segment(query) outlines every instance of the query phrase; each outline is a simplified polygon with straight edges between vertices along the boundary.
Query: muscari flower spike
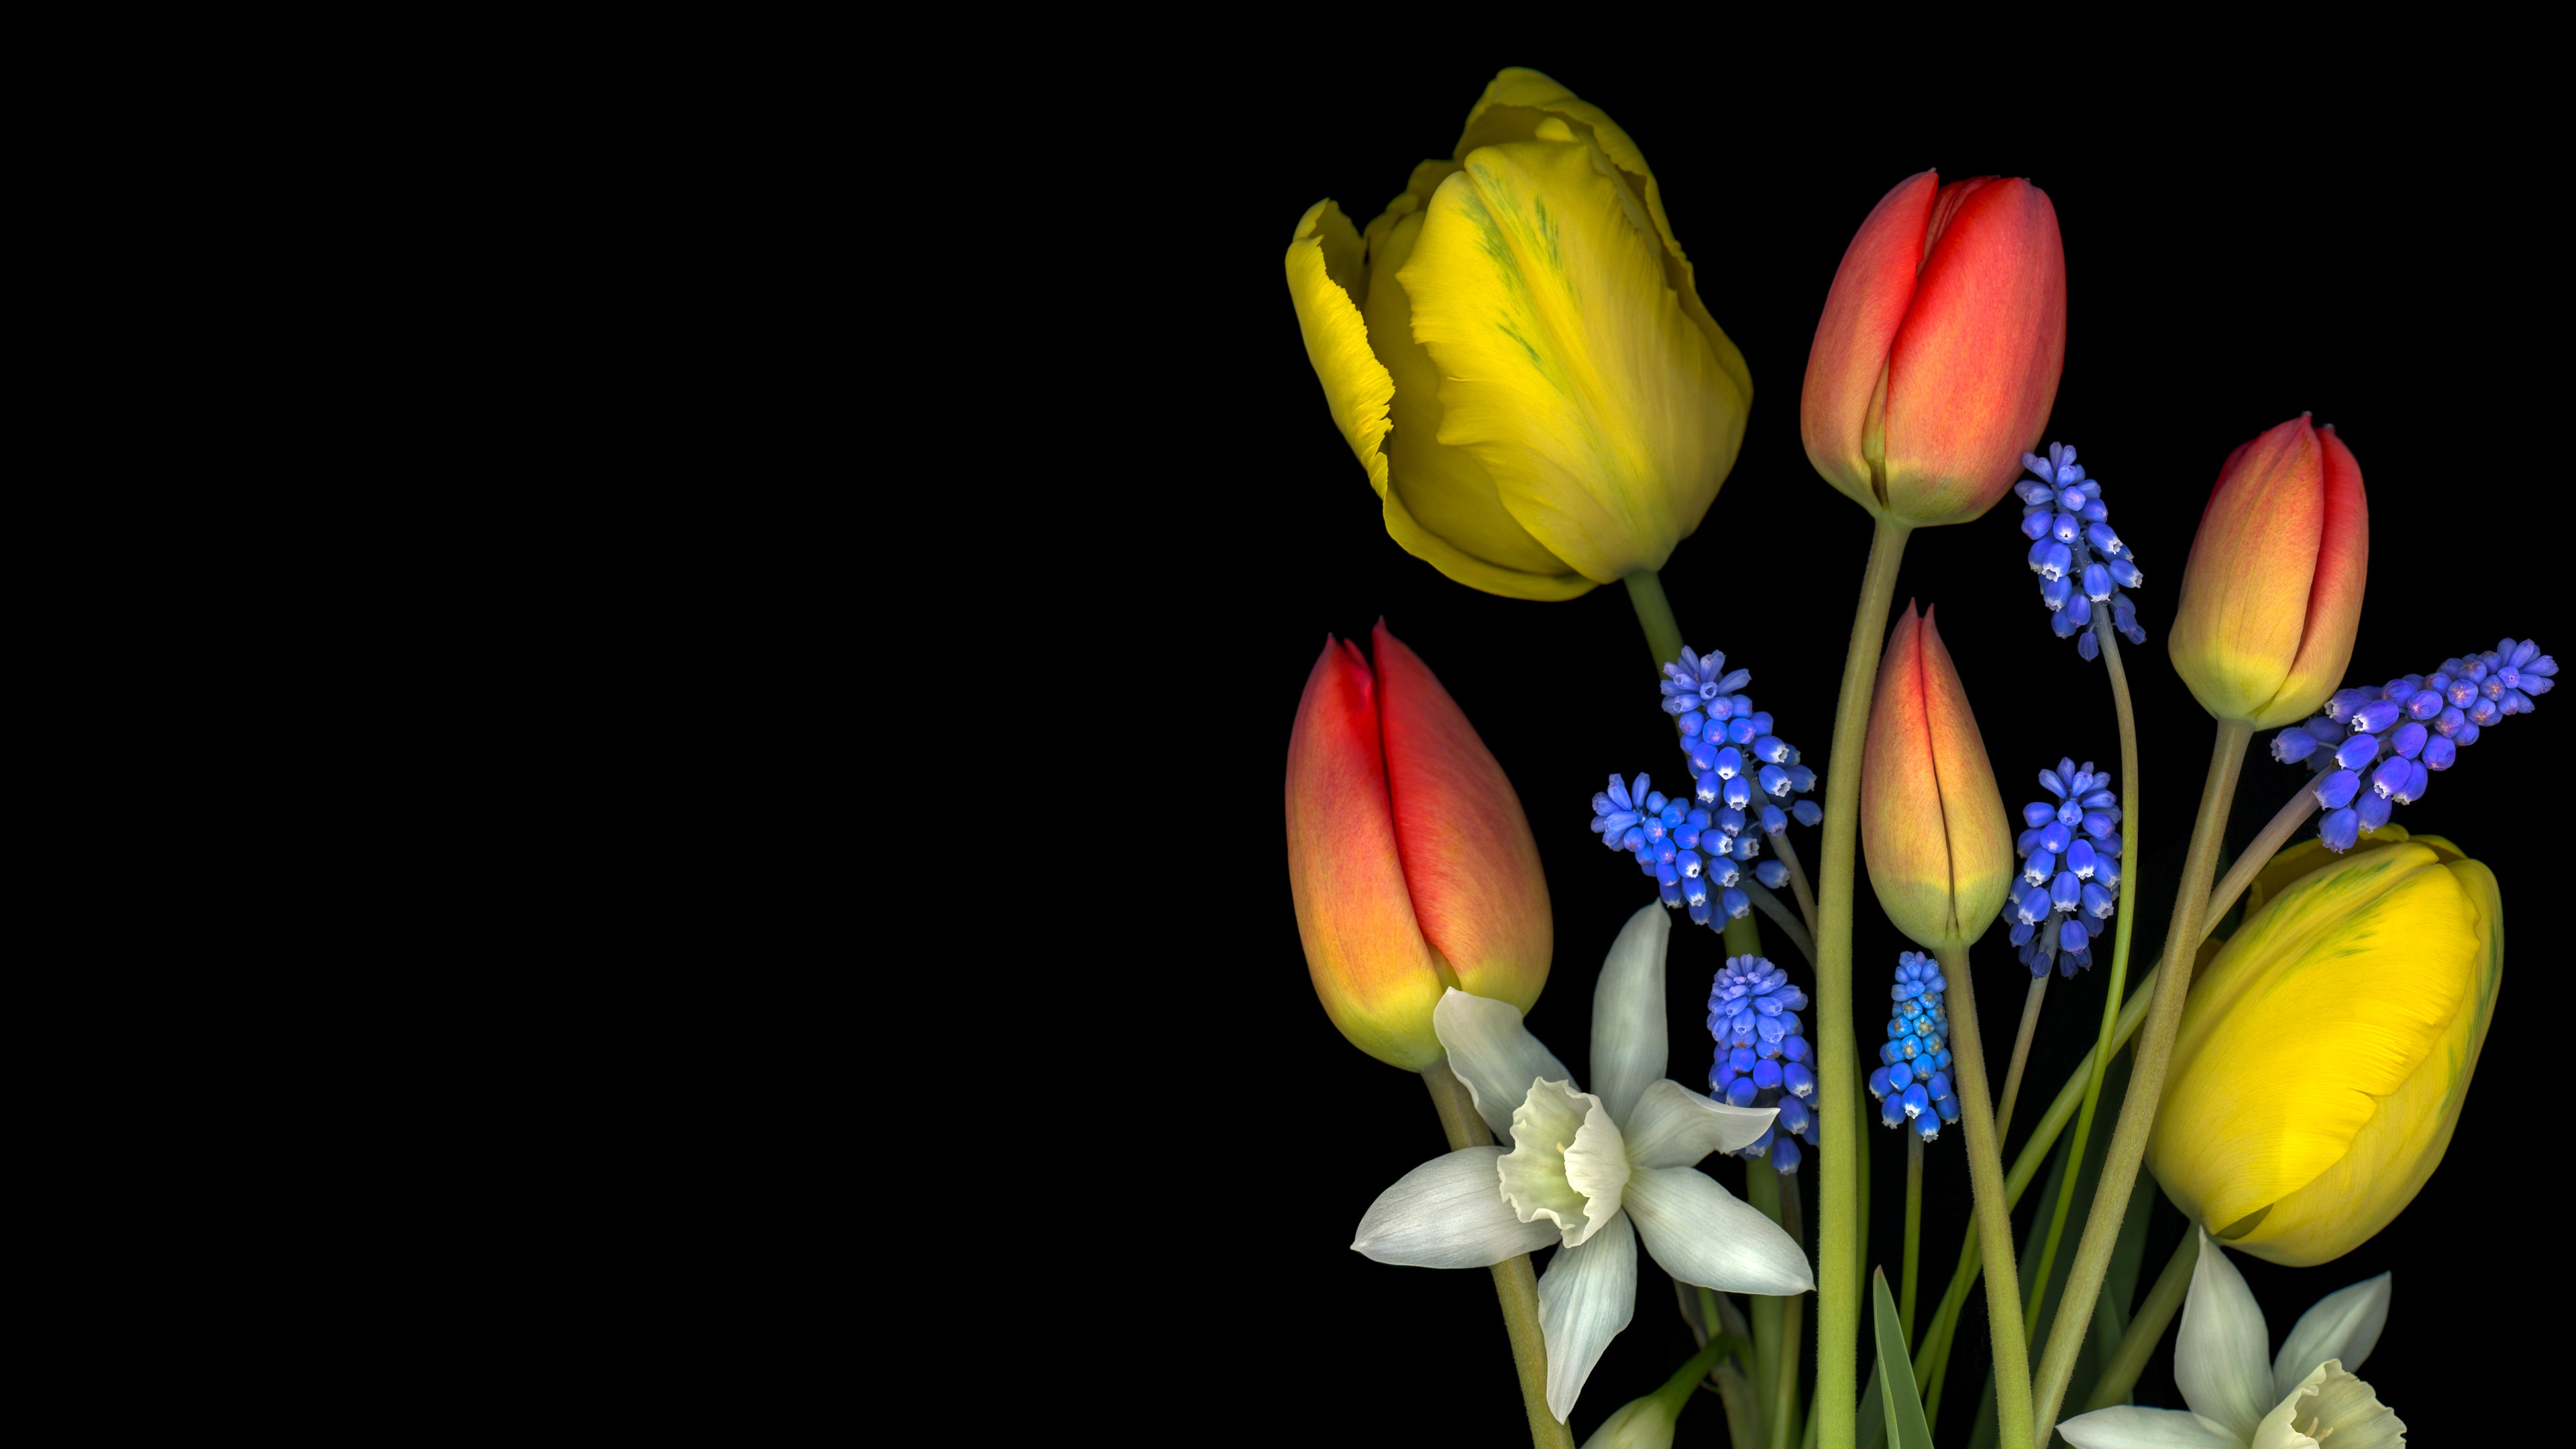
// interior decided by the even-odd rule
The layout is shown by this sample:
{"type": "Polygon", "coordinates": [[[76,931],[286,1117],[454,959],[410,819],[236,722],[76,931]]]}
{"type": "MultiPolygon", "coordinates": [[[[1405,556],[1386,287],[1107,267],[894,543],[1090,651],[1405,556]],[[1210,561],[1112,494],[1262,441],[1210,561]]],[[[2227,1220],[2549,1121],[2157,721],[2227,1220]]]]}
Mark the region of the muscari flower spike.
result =
{"type": "Polygon", "coordinates": [[[2086,477],[2072,446],[2051,442],[2047,457],[2024,453],[2025,468],[2037,477],[2021,480],[2014,488],[2026,505],[2021,531],[2033,541],[2028,557],[2029,567],[2040,576],[2041,599],[2052,614],[2052,628],[2060,638],[2075,637],[2080,656],[2090,662],[2101,652],[2097,633],[2105,619],[2133,644],[2144,644],[2146,636],[2136,620],[2134,603],[2123,590],[2140,586],[2143,578],[2128,547],[2109,526],[2099,480],[2086,477]]]}
{"type": "Polygon", "coordinates": [[[1792,820],[1812,827],[1823,815],[1816,802],[1792,797],[1812,793],[1819,777],[1799,761],[1799,751],[1773,734],[1773,718],[1740,692],[1751,677],[1746,669],[1726,670],[1723,653],[1697,654],[1685,646],[1660,683],[1663,710],[1675,716],[1694,789],[1686,798],[1650,791],[1651,778],[1641,773],[1631,783],[1611,776],[1608,790],[1594,795],[1591,829],[1609,848],[1628,851],[1658,884],[1666,907],[1687,907],[1693,922],[1721,929],[1724,919],[1745,916],[1752,904],[1740,881],[1747,870],[1767,888],[1786,885],[1788,868],[1776,860],[1758,861],[1762,835],[1784,832],[1792,820]]]}
{"type": "Polygon", "coordinates": [[[2327,701],[2325,714],[2281,730],[2270,743],[2274,759],[2287,763],[2305,762],[2320,776],[2313,788],[2323,811],[2318,833],[2327,848],[2338,853],[2352,848],[2361,833],[2387,824],[2395,805],[2421,798],[2428,786],[2430,773],[2451,768],[2459,749],[2475,742],[2485,725],[2535,708],[2533,697],[2551,689],[2557,665],[2533,640],[2506,638],[2493,650],[2446,660],[2434,674],[2405,676],[2378,687],[2341,690],[2327,701]]]}
{"type": "Polygon", "coordinates": [[[2024,807],[2025,828],[2015,846],[2023,861],[2021,880],[2013,887],[2011,940],[2034,976],[2044,975],[2053,962],[2065,977],[2093,964],[2089,947],[2114,915],[2122,842],[2117,826],[2122,814],[2106,773],[2068,758],[2037,776],[2055,801],[2034,801],[2024,807]]]}
{"type": "Polygon", "coordinates": [[[1762,956],[1730,956],[1716,977],[1710,994],[1708,1026],[1717,1046],[1710,1076],[1711,1098],[1738,1107],[1778,1107],[1774,1126],[1738,1155],[1769,1158],[1777,1172],[1794,1172],[1802,1160],[1801,1136],[1810,1147],[1818,1143],[1818,1113],[1809,1105],[1816,1088],[1810,1047],[1796,1012],[1808,1005],[1805,992],[1788,982],[1787,973],[1762,956]]]}
{"type": "Polygon", "coordinates": [[[1907,952],[1900,955],[1891,994],[1893,1005],[1885,1042],[1880,1049],[1882,1063],[1868,1078],[1869,1089],[1882,1102],[1882,1124],[1895,1128],[1911,1121],[1927,1143],[1937,1137],[1941,1124],[1958,1122],[1959,1111],[1948,1073],[1952,1063],[1943,997],[1947,982],[1936,960],[1927,953],[1907,952]]]}

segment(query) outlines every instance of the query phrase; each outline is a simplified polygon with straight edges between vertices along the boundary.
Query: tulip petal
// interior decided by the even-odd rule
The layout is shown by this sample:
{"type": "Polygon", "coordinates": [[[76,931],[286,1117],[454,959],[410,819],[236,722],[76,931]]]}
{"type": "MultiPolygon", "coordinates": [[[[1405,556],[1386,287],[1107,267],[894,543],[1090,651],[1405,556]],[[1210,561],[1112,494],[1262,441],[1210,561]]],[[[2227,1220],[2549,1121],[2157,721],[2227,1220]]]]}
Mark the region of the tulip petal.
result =
{"type": "Polygon", "coordinates": [[[2339,686],[2352,654],[2366,579],[2369,535],[2366,498],[2358,463],[2330,424],[2316,431],[2323,469],[2322,504],[2313,572],[2297,655],[2279,689],[2257,720],[2257,725],[2285,725],[2308,715],[2339,686]]]}
{"type": "Polygon", "coordinates": [[[1354,1044],[1380,1059],[1416,1072],[1435,1064],[1442,1053],[1429,1021],[1444,985],[1415,918],[1396,843],[1372,674],[1353,644],[1328,640],[1307,682],[1288,746],[1286,820],[1292,901],[1316,992],[1334,1023],[1354,1044]]]}
{"type": "Polygon", "coordinates": [[[2008,490],[2021,468],[2019,459],[2041,439],[2062,371],[2067,326],[2063,247],[2053,206],[2044,192],[2019,177],[1955,184],[1939,200],[1953,204],[1947,219],[1939,218],[1908,311],[1889,358],[1884,421],[1884,491],[1890,513],[1921,524],[1959,522],[1980,516],[2008,490]]]}
{"type": "Polygon", "coordinates": [[[1668,1052],[1665,998],[1665,960],[1671,929],[1669,912],[1658,902],[1650,902],[1630,917],[1610,950],[1597,980],[1594,1004],[1590,1065],[1595,1090],[1616,1122],[1627,1122],[1641,1095],[1653,1083],[1664,1079],[1668,1052]]]}
{"type": "Polygon", "coordinates": [[[1738,1108],[1693,1092],[1667,1079],[1651,1083],[1642,1094],[1622,1131],[1633,1168],[1680,1168],[1693,1166],[1712,1152],[1736,1152],[1756,1141],[1775,1123],[1777,1108],[1738,1108]]]}
{"type": "Polygon", "coordinates": [[[2325,1296],[2302,1315],[2273,1361],[2273,1392],[2276,1398],[2287,1396],[2309,1376],[2310,1372],[2330,1359],[2338,1361],[2347,1374],[2358,1369],[2373,1349],[2387,1319],[2392,1289],[2392,1274],[2383,1273],[2325,1296]]]}
{"type": "Polygon", "coordinates": [[[1694,530],[1736,457],[1748,394],[1666,284],[1660,245],[1637,202],[1588,140],[1490,145],[1468,153],[1464,171],[1441,184],[1400,280],[1413,305],[1413,328],[1442,372],[1440,442],[1471,451],[1496,483],[1504,506],[1548,551],[1596,583],[1662,567],[1674,543],[1694,530]]]}
{"type": "Polygon", "coordinates": [[[2260,1309],[2238,1271],[2203,1229],[2199,1253],[2185,1303],[2175,1348],[2174,1375],[2176,1385],[2194,1412],[2228,1427],[2240,1441],[2248,1439],[2275,1401],[2266,1349],[2269,1335],[2260,1309]]]}
{"type": "Polygon", "coordinates": [[[1524,1103],[1534,1080],[1572,1082],[1572,1074],[1523,1024],[1523,1012],[1506,1002],[1475,996],[1452,988],[1446,991],[1432,1012],[1434,1029],[1456,1075],[1467,1086],[1477,1110],[1500,1141],[1510,1141],[1513,1114],[1524,1103]]]}
{"type": "Polygon", "coordinates": [[[1465,991],[1528,1009],[1535,1004],[1551,964],[1553,942],[1550,898],[1532,832],[1512,785],[1469,721],[1429,668],[1379,621],[1373,635],[1380,722],[1397,845],[1419,929],[1465,991]]]}
{"type": "Polygon", "coordinates": [[[2245,1449],[2244,1439],[2209,1419],[2182,1411],[2119,1405],[2059,1422],[2056,1431],[2077,1449],[2245,1449]]]}
{"type": "Polygon", "coordinates": [[[1928,948],[1965,944],[1981,936],[2001,909],[2014,878],[2013,833],[1965,691],[1930,614],[1916,615],[1911,603],[1887,643],[1863,754],[1862,831],[1866,864],[1883,908],[1900,929],[1928,948]]]}
{"type": "Polygon", "coordinates": [[[1452,1152],[1416,1167],[1379,1195],[1364,1215],[1350,1248],[1379,1263],[1438,1268],[1484,1268],[1558,1241],[1559,1233],[1550,1222],[1521,1223],[1502,1195],[1497,1165],[1504,1149],[1482,1145],[1452,1152]]]}
{"type": "MultiPolygon", "coordinates": [[[[1776,1223],[1695,1168],[1638,1168],[1625,1186],[1623,1201],[1651,1255],[1666,1272],[1682,1281],[1722,1291],[1779,1296],[1813,1290],[1816,1281],[1804,1252],[1776,1223]]],[[[1768,1170],[1767,1164],[1755,1163],[1752,1170],[1768,1170]]]]}
{"type": "Polygon", "coordinates": [[[1940,188],[1937,174],[1928,170],[1900,182],[1872,208],[1838,266],[1811,349],[1801,397],[1801,431],[1809,458],[1822,476],[1874,513],[1880,508],[1878,468],[1884,454],[1879,438],[1888,360],[1916,289],[1933,202],[1940,188]]]}
{"type": "Polygon", "coordinates": [[[1627,1326],[1633,1316],[1638,1280],[1635,1234],[1625,1213],[1611,1217],[1589,1241],[1578,1247],[1560,1248],[1538,1283],[1542,1332],[1547,1352],[1547,1402],[1551,1412],[1561,1423],[1567,1419],[1587,1379],[1610,1342],[1627,1326]]]}
{"type": "MultiPolygon", "coordinates": [[[[2188,558],[2168,651],[2196,696],[2215,714],[2246,719],[2263,717],[2280,694],[2304,634],[2326,515],[2323,448],[2305,413],[2236,448],[2221,467],[2188,558]]],[[[2288,723],[2307,714],[2312,702],[2271,723],[2288,723]]]]}

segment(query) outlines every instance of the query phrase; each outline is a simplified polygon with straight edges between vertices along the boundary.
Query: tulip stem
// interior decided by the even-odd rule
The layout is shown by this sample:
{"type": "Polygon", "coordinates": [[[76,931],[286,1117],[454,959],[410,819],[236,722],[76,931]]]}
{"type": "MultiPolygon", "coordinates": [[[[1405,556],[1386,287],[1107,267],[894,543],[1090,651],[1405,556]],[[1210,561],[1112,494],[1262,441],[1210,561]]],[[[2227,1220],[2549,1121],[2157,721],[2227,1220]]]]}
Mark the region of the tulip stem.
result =
{"type": "Polygon", "coordinates": [[[2200,1233],[2188,1224],[2180,1243],[2107,1360],[2086,1407],[2088,1412],[2125,1402],[2163,1334],[2184,1301],[2198,1256],[2200,1233]]]}
{"type": "MultiPolygon", "coordinates": [[[[1518,1255],[1493,1266],[1492,1271],[1515,1362],[1534,1449],[1574,1449],[1569,1426],[1557,1420],[1547,1406],[1547,1365],[1536,1279],[1528,1255],[1518,1255]]],[[[1444,1059],[1422,1072],[1452,1151],[1491,1144],[1492,1139],[1466,1091],[1444,1059]]]]}
{"type": "Polygon", "coordinates": [[[1953,1047],[1953,1086],[1961,1105],[1978,1234],[1987,1265],[1987,1303],[1993,1356],[2000,1445],[2017,1446],[2031,1442],[2032,1413],[2028,1379],[2028,1355],[2012,1239],[2012,1198],[2007,1195],[1988,1090],[1970,961],[1965,946],[1948,946],[1936,952],[1945,976],[1953,1047]]]}
{"type": "Polygon", "coordinates": [[[1756,881],[1746,877],[1738,881],[1754,905],[1768,915],[1813,966],[1817,959],[1814,941],[1808,931],[1773,893],[1756,881]]]}
{"type": "Polygon", "coordinates": [[[2027,1062],[2029,1050],[2042,1009],[2043,1000],[2050,977],[2045,971],[2034,978],[2027,992],[2001,1097],[1997,1107],[1996,1128],[1999,1149],[2007,1138],[2027,1062]]]}
{"type": "Polygon", "coordinates": [[[1919,1133],[1907,1132],[1907,1161],[1900,1318],[1909,1352],[1914,1342],[1913,1329],[1917,1299],[1920,1215],[1922,1192],[1923,1141],[1919,1133]]]}
{"type": "Polygon", "coordinates": [[[1634,609],[1645,634],[1659,671],[1664,663],[1678,661],[1684,642],[1676,620],[1657,573],[1648,571],[1626,576],[1624,580],[1634,609]]]}
{"type": "Polygon", "coordinates": [[[1766,832],[1777,857],[1788,872],[1791,889],[1809,929],[1813,930],[1816,914],[1816,902],[1800,860],[1785,832],[1766,832]]]}
{"type": "Polygon", "coordinates": [[[2311,783],[2304,783],[2249,844],[2212,893],[2210,904],[2205,911],[2202,932],[2204,938],[2216,929],[2218,923],[2252,881],[2302,823],[2321,808],[2311,783]]]}
{"type": "Polygon", "coordinates": [[[1867,1144],[1859,1107],[1861,1083],[1855,1039],[1852,985],[1852,924],[1861,757],[1896,578],[1911,527],[1882,514],[1875,521],[1871,548],[1854,617],[1827,763],[1826,802],[1817,875],[1817,1025],[1820,1140],[1834,1145],[1819,1153],[1818,1341],[1814,1405],[1820,1449],[1854,1449],[1859,1391],[1856,1368],[1861,1316],[1862,1223],[1859,1218],[1860,1171],[1867,1144]]]}
{"type": "MultiPolygon", "coordinates": [[[[2111,685],[2121,749],[2122,867],[2115,912],[2115,942],[2092,1066],[2072,1138],[2069,1162],[2082,1164],[2110,1056],[2112,1034],[2125,983],[2135,917],[2140,803],[2138,739],[2131,697],[2116,630],[2096,630],[2111,685]]],[[[2034,1318],[2040,1285],[2048,1283],[2079,1174],[2071,1171],[2062,1178],[2034,1276],[2031,1313],[2034,1318]]],[[[2214,922],[2224,907],[2204,912],[2204,922],[2214,922]]],[[[2258,853],[2268,859],[2269,849],[2258,853]]]]}
{"type": "Polygon", "coordinates": [[[2253,725],[2246,721],[2220,720],[2204,793],[2196,816],[2148,1020],[2136,1049],[2132,1076],[2047,1345],[2031,1386],[2040,1424],[2053,1424],[2083,1343],[2153,1125],[2195,963],[2221,839],[2253,725]]]}

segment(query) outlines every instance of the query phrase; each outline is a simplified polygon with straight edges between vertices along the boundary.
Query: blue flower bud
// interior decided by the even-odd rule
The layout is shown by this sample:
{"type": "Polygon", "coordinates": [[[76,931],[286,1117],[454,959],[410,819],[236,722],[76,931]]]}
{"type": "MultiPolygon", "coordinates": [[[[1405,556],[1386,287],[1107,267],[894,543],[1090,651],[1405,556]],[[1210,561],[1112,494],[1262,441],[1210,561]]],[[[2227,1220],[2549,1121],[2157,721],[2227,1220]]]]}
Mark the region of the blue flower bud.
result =
{"type": "Polygon", "coordinates": [[[2338,769],[2320,779],[2313,789],[2322,808],[2330,811],[2339,809],[2349,804],[2362,785],[2360,778],[2352,769],[2338,769]]]}

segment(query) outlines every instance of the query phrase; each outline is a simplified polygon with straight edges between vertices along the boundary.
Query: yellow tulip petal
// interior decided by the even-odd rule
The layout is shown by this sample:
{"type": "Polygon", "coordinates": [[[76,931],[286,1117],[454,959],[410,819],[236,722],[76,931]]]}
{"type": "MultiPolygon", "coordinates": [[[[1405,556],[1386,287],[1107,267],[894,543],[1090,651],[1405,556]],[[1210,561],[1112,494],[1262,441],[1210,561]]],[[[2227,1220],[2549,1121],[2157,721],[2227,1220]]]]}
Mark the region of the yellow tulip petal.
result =
{"type": "Polygon", "coordinates": [[[1663,566],[1673,544],[1694,529],[1735,458],[1747,395],[1665,282],[1660,246],[1627,215],[1635,201],[1615,178],[1595,169],[1592,144],[1535,141],[1480,148],[1437,191],[1410,258],[1397,274],[1413,305],[1414,330],[1441,372],[1439,442],[1466,448],[1486,468],[1511,515],[1552,554],[1599,584],[1663,566]]]}
{"type": "MultiPolygon", "coordinates": [[[[2188,1210],[2215,1230],[2284,1201],[2327,1175],[2444,1042],[2465,1007],[2474,973],[2444,955],[2488,950],[2471,863],[2445,867],[2432,847],[2408,841],[2295,882],[2236,934],[2193,986],[2151,1152],[2159,1162],[2190,1136],[2191,1181],[2157,1173],[2188,1210]],[[2321,1070],[2315,1053],[2332,1051],[2332,1069],[2321,1070]]],[[[2234,1246],[2250,1246],[2272,1225],[2268,1218],[2234,1246]]]]}

